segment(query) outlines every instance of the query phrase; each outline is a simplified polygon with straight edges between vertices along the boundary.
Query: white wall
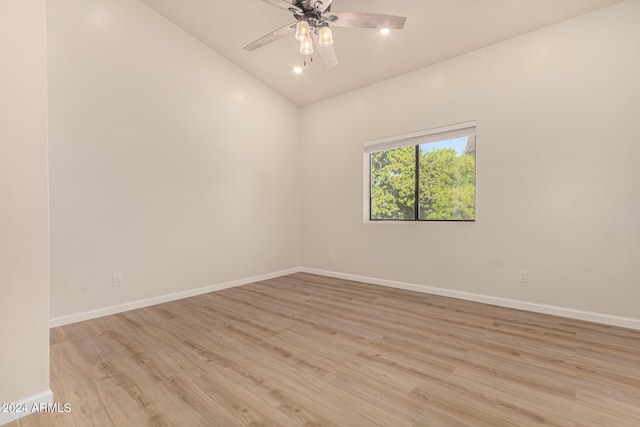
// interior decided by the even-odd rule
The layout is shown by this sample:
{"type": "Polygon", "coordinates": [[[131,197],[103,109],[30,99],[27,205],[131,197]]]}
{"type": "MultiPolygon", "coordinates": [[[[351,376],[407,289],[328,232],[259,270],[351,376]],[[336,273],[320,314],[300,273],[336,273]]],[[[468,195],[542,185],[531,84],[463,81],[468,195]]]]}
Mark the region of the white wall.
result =
{"type": "Polygon", "coordinates": [[[300,266],[299,109],[136,0],[57,0],[48,4],[51,204],[52,317],[59,317],[300,266]],[[122,274],[122,287],[112,287],[113,273],[122,274]]]}
{"type": "MultiPolygon", "coordinates": [[[[303,108],[303,266],[607,314],[640,319],[640,290],[637,266],[640,255],[640,83],[640,2],[632,0],[421,70],[303,108]],[[362,148],[364,141],[473,120],[478,121],[477,222],[471,223],[362,224],[362,148]],[[519,285],[519,270],[529,270],[529,285],[519,285]],[[335,250],[335,261],[329,258],[329,250],[335,250]]],[[[425,49],[438,40],[425,40],[425,49]]]]}
{"type": "MultiPolygon", "coordinates": [[[[45,0],[3,0],[0,5],[0,403],[16,402],[49,391],[49,313],[47,176],[46,55],[45,0]]],[[[16,414],[0,413],[0,425],[16,414]]]]}
{"type": "Polygon", "coordinates": [[[58,317],[300,266],[341,272],[640,319],[634,261],[640,258],[637,185],[638,131],[635,126],[640,110],[639,70],[640,4],[632,0],[391,80],[304,108],[301,115],[297,108],[135,0],[59,0],[48,5],[52,254],[52,316],[58,317]],[[476,223],[362,224],[362,145],[364,141],[471,120],[478,121],[478,206],[476,223]],[[529,270],[529,285],[518,285],[519,270],[529,270]],[[113,273],[122,274],[123,286],[111,287],[113,273]]]}

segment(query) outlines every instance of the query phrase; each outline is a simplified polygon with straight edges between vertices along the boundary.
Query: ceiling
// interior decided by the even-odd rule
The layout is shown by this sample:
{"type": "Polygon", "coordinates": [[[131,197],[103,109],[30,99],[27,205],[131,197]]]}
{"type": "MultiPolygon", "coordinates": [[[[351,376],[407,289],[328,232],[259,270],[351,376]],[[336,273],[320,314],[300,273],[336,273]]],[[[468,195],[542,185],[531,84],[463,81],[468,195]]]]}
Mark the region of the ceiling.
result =
{"type": "Polygon", "coordinates": [[[334,47],[340,62],[336,67],[326,68],[319,57],[306,66],[300,75],[293,73],[293,67],[302,65],[303,57],[298,53],[299,45],[293,34],[253,52],[244,51],[243,47],[258,38],[294,20],[290,14],[261,0],[140,0],[228,59],[296,104],[302,106],[430,65],[615,3],[619,0],[333,0],[332,10],[378,13],[406,16],[407,20],[404,30],[394,31],[385,36],[374,30],[350,28],[334,28],[334,47]]]}

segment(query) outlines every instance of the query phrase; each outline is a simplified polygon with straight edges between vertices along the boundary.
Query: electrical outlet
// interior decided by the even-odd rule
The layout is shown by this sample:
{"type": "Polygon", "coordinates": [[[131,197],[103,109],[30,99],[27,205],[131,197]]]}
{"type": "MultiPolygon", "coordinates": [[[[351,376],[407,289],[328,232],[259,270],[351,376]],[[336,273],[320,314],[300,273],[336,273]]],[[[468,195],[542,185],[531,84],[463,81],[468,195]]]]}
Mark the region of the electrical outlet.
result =
{"type": "Polygon", "coordinates": [[[526,271],[520,271],[520,283],[528,283],[528,272],[526,271]]]}
{"type": "Polygon", "coordinates": [[[114,287],[121,286],[122,284],[122,279],[121,275],[118,274],[114,274],[112,283],[114,287]]]}

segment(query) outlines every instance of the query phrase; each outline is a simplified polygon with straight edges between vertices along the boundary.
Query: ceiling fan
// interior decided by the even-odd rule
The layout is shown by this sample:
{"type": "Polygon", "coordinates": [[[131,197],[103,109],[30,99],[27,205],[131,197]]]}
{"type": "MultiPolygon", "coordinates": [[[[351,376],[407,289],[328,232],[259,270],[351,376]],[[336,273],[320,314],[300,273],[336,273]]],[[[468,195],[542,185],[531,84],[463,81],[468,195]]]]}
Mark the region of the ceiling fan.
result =
{"type": "Polygon", "coordinates": [[[300,53],[305,56],[314,54],[314,43],[318,48],[318,52],[328,67],[336,66],[338,62],[333,46],[333,37],[331,27],[365,28],[372,29],[403,29],[407,17],[370,13],[348,12],[331,12],[332,0],[262,0],[272,5],[292,13],[296,20],[258,39],[243,48],[244,50],[251,51],[258,49],[295,31],[295,37],[300,43],[300,53]]]}

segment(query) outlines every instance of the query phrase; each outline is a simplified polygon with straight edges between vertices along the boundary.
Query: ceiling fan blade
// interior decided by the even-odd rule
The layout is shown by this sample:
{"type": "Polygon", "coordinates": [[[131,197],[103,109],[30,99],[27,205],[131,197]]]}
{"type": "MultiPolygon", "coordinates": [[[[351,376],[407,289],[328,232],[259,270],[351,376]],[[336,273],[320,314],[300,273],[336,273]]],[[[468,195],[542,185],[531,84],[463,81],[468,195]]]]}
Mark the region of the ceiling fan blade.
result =
{"type": "Polygon", "coordinates": [[[286,10],[291,11],[295,10],[302,13],[302,9],[298,7],[293,5],[291,1],[287,0],[262,0],[265,2],[282,9],[286,10]]]}
{"type": "Polygon", "coordinates": [[[311,34],[311,36],[317,52],[320,57],[321,57],[327,68],[331,68],[338,65],[338,60],[333,46],[327,47],[320,47],[318,37],[313,31],[311,34]]]}
{"type": "Polygon", "coordinates": [[[244,50],[251,51],[255,50],[264,46],[274,41],[284,37],[294,31],[297,23],[293,22],[286,25],[256,40],[243,48],[244,50]]]}
{"type": "Polygon", "coordinates": [[[318,0],[322,3],[322,7],[320,9],[321,12],[325,12],[328,9],[332,2],[332,0],[318,0]]]}
{"type": "Polygon", "coordinates": [[[406,17],[380,14],[352,12],[330,12],[330,25],[338,27],[361,28],[377,29],[386,28],[397,30],[401,29],[405,26],[406,17]]]}

